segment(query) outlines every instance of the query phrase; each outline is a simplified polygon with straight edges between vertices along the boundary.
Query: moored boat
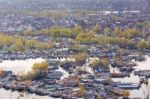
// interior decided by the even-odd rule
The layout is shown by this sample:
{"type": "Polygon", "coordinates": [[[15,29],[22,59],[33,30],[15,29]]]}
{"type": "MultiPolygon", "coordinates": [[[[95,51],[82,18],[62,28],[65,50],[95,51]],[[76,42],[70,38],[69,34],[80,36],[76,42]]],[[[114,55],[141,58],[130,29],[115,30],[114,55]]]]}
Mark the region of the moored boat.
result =
{"type": "Polygon", "coordinates": [[[117,86],[118,88],[125,89],[139,89],[141,86],[141,84],[137,83],[118,83],[117,86]]]}

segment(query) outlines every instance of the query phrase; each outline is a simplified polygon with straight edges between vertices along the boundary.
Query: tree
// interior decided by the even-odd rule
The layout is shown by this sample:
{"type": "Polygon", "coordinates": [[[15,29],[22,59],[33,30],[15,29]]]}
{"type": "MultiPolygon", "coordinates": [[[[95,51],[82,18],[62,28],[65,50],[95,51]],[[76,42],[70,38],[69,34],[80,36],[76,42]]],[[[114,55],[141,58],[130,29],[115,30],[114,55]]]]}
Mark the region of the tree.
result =
{"type": "Polygon", "coordinates": [[[109,69],[109,60],[106,58],[102,58],[104,59],[100,59],[100,65],[104,67],[105,69],[109,69]]]}
{"type": "Polygon", "coordinates": [[[20,37],[17,37],[9,35],[5,35],[0,33],[0,45],[1,49],[9,51],[16,51],[14,52],[19,51],[25,51],[29,49],[31,50],[34,49],[39,49],[39,50],[43,49],[41,50],[50,48],[54,45],[52,43],[48,42],[45,43],[37,40],[32,39],[34,40],[29,40],[19,36],[20,37]]]}
{"type": "Polygon", "coordinates": [[[72,30],[69,28],[60,27],[56,26],[54,26],[50,28],[48,34],[49,36],[58,37],[71,37],[73,34],[72,30]]]}
{"type": "Polygon", "coordinates": [[[97,33],[100,33],[102,29],[102,28],[98,23],[93,27],[93,31],[97,33]]]}
{"type": "Polygon", "coordinates": [[[137,28],[141,28],[142,27],[142,23],[141,22],[137,22],[136,25],[137,28]]]}
{"type": "Polygon", "coordinates": [[[100,66],[100,61],[98,59],[94,59],[91,64],[92,67],[95,68],[99,66],[100,66]]]}
{"type": "Polygon", "coordinates": [[[80,46],[76,44],[72,45],[71,45],[69,49],[76,52],[87,52],[88,50],[88,46],[80,46]]]}
{"type": "Polygon", "coordinates": [[[142,50],[148,47],[148,45],[146,41],[144,40],[142,40],[137,43],[137,49],[138,47],[141,51],[142,50]]]}
{"type": "Polygon", "coordinates": [[[125,90],[123,93],[123,96],[126,98],[128,98],[130,94],[129,91],[125,90]]]}
{"type": "Polygon", "coordinates": [[[22,34],[22,35],[26,36],[31,35],[35,34],[34,33],[32,29],[27,29],[23,31],[22,34]]]}
{"type": "Polygon", "coordinates": [[[94,68],[92,69],[100,68],[98,67],[105,69],[109,69],[109,60],[106,58],[105,58],[98,60],[99,59],[94,59],[92,63],[91,62],[91,66],[94,68]]]}
{"type": "Polygon", "coordinates": [[[25,49],[25,47],[22,41],[20,40],[22,39],[17,39],[19,40],[16,40],[12,48],[14,51],[24,51],[25,49]]]}
{"type": "Polygon", "coordinates": [[[3,51],[7,51],[10,52],[11,51],[9,47],[6,45],[4,45],[2,49],[3,51]]]}
{"type": "Polygon", "coordinates": [[[40,62],[42,63],[37,63],[33,64],[32,70],[33,69],[35,71],[44,71],[48,69],[48,62],[40,62]]]}
{"type": "Polygon", "coordinates": [[[120,65],[124,64],[123,63],[123,62],[122,58],[115,56],[113,56],[113,61],[120,65]]]}
{"type": "Polygon", "coordinates": [[[121,31],[119,27],[116,27],[113,32],[114,36],[115,36],[119,35],[121,31]]]}
{"type": "Polygon", "coordinates": [[[148,21],[149,22],[144,22],[144,29],[147,31],[150,27],[150,22],[148,21]]]}
{"type": "Polygon", "coordinates": [[[85,62],[88,57],[88,55],[86,53],[82,52],[81,52],[76,55],[74,55],[74,56],[76,63],[81,65],[81,64],[85,63],[85,62]]]}
{"type": "Polygon", "coordinates": [[[26,75],[24,75],[24,78],[28,80],[33,80],[35,77],[37,73],[36,71],[28,71],[26,75]]]}
{"type": "Polygon", "coordinates": [[[81,33],[77,35],[76,40],[77,41],[81,43],[88,44],[98,44],[100,40],[100,38],[96,36],[92,33],[81,33]]]}
{"type": "Polygon", "coordinates": [[[85,93],[85,86],[83,84],[79,86],[80,90],[80,93],[83,94],[85,93]]]}
{"type": "Polygon", "coordinates": [[[105,35],[109,35],[110,33],[110,28],[106,27],[108,28],[104,28],[104,33],[105,35]]]}
{"type": "Polygon", "coordinates": [[[73,32],[79,33],[80,32],[84,32],[84,31],[80,25],[75,25],[73,29],[75,31],[73,32]]]}
{"type": "Polygon", "coordinates": [[[96,95],[95,98],[96,99],[101,99],[100,95],[96,95]]]}
{"type": "Polygon", "coordinates": [[[135,28],[130,28],[124,31],[127,35],[127,33],[131,34],[131,37],[140,36],[142,35],[139,30],[138,30],[135,28]]]}
{"type": "Polygon", "coordinates": [[[111,21],[113,22],[117,21],[117,16],[113,15],[111,17],[111,21]]]}
{"type": "Polygon", "coordinates": [[[117,27],[118,28],[115,28],[113,32],[114,36],[119,37],[128,38],[129,39],[137,36],[141,36],[142,34],[140,31],[135,28],[130,28],[123,30],[121,30],[121,29],[117,27]]]}

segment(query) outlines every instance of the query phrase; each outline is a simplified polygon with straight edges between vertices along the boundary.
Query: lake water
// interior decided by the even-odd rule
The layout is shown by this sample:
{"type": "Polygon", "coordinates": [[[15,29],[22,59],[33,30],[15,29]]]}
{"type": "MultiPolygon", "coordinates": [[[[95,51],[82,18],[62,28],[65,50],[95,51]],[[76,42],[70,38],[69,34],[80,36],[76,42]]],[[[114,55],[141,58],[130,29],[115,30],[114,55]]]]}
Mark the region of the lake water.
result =
{"type": "MultiPolygon", "coordinates": [[[[130,98],[137,98],[138,97],[143,99],[147,97],[149,95],[150,97],[150,79],[147,80],[149,80],[149,84],[147,85],[142,84],[141,88],[138,90],[130,90],[130,98]]],[[[112,80],[116,82],[126,82],[139,83],[140,79],[139,76],[137,76],[132,73],[131,72],[130,77],[118,78],[113,78],[112,80]]],[[[146,60],[142,62],[135,62],[137,63],[137,67],[136,65],[135,70],[150,70],[150,57],[149,56],[145,56],[146,60]]],[[[115,71],[118,72],[119,72],[117,68],[111,68],[111,72],[115,71]]]]}
{"type": "Polygon", "coordinates": [[[15,73],[26,72],[31,70],[34,63],[39,63],[45,61],[45,59],[39,58],[35,59],[18,60],[10,61],[12,60],[5,60],[1,62],[3,63],[0,63],[0,68],[2,68],[4,70],[10,70],[14,72],[15,73]]]}
{"type": "Polygon", "coordinates": [[[53,99],[55,98],[51,98],[47,96],[39,96],[34,94],[24,93],[23,92],[23,97],[19,97],[19,93],[16,91],[12,92],[11,90],[6,90],[2,88],[0,90],[0,99],[53,99]]]}
{"type": "MultiPolygon", "coordinates": [[[[9,70],[14,71],[12,72],[16,74],[24,72],[25,74],[28,71],[32,70],[32,67],[34,63],[39,63],[47,60],[40,58],[36,58],[38,59],[34,59],[18,60],[10,61],[12,60],[6,60],[1,63],[0,64],[0,68],[2,68],[4,70],[9,70]]],[[[9,91],[2,88],[0,88],[0,99],[18,99],[19,93],[17,91],[13,92],[10,89],[9,91]]],[[[48,96],[39,96],[34,94],[24,93],[24,96],[19,98],[20,99],[55,99],[48,96]]],[[[62,68],[60,67],[58,68],[60,69],[56,70],[62,72],[63,76],[60,78],[62,79],[70,75],[62,68]]]]}
{"type": "MultiPolygon", "coordinates": [[[[29,71],[30,70],[32,69],[32,65],[35,63],[45,61],[45,59],[39,58],[35,59],[19,60],[12,61],[8,60],[4,61],[1,63],[0,62],[0,67],[4,69],[5,70],[11,70],[16,73],[29,71]]],[[[150,78],[149,80],[149,85],[145,86],[147,85],[142,85],[142,87],[138,90],[130,90],[130,98],[132,98],[139,97],[143,99],[147,97],[148,94],[150,97],[150,78]]],[[[18,99],[16,98],[20,95],[19,94],[18,92],[11,92],[9,89],[9,91],[2,89],[0,89],[0,99],[18,99]]],[[[121,82],[126,82],[139,83],[139,79],[140,80],[138,76],[136,76],[132,73],[131,72],[130,77],[120,78],[114,78],[111,80],[118,82],[118,81],[121,82]]],[[[145,55],[146,59],[146,60],[142,62],[137,62],[136,61],[137,65],[135,68],[137,70],[150,70],[150,57],[146,56],[145,55]]],[[[22,99],[54,99],[47,96],[38,96],[34,94],[24,93],[24,97],[19,98],[22,99]]],[[[66,71],[59,67],[58,71],[61,71],[63,74],[62,78],[69,76],[69,75],[66,71]]],[[[118,72],[117,68],[111,68],[111,72],[115,71],[118,72]]]]}
{"type": "MultiPolygon", "coordinates": [[[[32,70],[32,67],[34,63],[39,63],[47,60],[40,58],[36,58],[38,59],[33,59],[19,60],[13,60],[15,61],[7,60],[1,62],[3,63],[0,63],[0,68],[2,68],[4,70],[10,71],[8,70],[13,71],[13,73],[17,74],[20,73],[24,73],[22,72],[26,73],[28,71],[32,70]]],[[[69,76],[69,75],[63,68],[59,67],[60,68],[56,71],[58,71],[62,72],[63,76],[60,78],[62,79],[69,76]]]]}

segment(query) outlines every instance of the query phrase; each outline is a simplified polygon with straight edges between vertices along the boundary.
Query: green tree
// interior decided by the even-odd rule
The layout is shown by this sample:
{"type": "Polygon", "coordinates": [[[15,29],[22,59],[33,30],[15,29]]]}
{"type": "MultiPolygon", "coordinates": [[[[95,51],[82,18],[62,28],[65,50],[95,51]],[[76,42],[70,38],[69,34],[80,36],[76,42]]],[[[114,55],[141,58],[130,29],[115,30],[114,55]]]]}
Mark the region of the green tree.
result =
{"type": "Polygon", "coordinates": [[[100,38],[96,36],[92,33],[81,33],[77,35],[76,40],[77,41],[81,43],[88,44],[98,44],[100,40],[100,38]]]}
{"type": "Polygon", "coordinates": [[[142,27],[142,23],[141,22],[137,22],[136,25],[137,28],[141,28],[142,27]]]}
{"type": "Polygon", "coordinates": [[[91,64],[92,67],[95,68],[99,66],[100,66],[100,61],[98,59],[94,59],[91,64]]]}
{"type": "Polygon", "coordinates": [[[48,69],[48,62],[40,62],[42,63],[37,63],[33,64],[32,70],[37,71],[44,71],[48,69]]]}
{"type": "Polygon", "coordinates": [[[81,52],[76,55],[74,55],[74,56],[76,63],[81,64],[85,63],[85,62],[88,57],[87,53],[82,52],[81,54],[81,52]]]}
{"type": "Polygon", "coordinates": [[[137,42],[137,49],[138,47],[141,51],[142,50],[148,47],[148,45],[146,41],[144,40],[140,40],[142,41],[137,42]]]}
{"type": "Polygon", "coordinates": [[[105,69],[109,69],[109,62],[108,58],[102,58],[104,59],[100,59],[100,63],[102,67],[103,66],[105,69]]]}
{"type": "Polygon", "coordinates": [[[102,28],[98,23],[93,27],[93,31],[97,33],[100,33],[102,30],[102,28]]]}
{"type": "Polygon", "coordinates": [[[129,91],[125,90],[123,93],[123,96],[126,98],[128,98],[130,94],[129,91]]]}
{"type": "Polygon", "coordinates": [[[22,39],[18,39],[18,41],[17,39],[12,47],[13,50],[16,51],[24,51],[25,49],[25,47],[22,41],[20,40],[22,39]]]}
{"type": "Polygon", "coordinates": [[[106,27],[108,28],[104,28],[104,34],[109,35],[110,35],[110,31],[111,33],[110,28],[106,27]]]}

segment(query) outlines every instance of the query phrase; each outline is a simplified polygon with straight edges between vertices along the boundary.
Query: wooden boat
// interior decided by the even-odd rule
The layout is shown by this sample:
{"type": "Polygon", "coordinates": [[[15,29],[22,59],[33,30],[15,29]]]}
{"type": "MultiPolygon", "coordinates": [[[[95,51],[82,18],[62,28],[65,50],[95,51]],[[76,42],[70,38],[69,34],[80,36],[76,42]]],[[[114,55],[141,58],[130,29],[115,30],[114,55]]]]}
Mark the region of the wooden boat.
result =
{"type": "Polygon", "coordinates": [[[126,71],[132,72],[134,69],[133,67],[121,67],[120,70],[121,72],[126,71]]]}
{"type": "Polygon", "coordinates": [[[141,84],[137,83],[118,83],[117,86],[118,88],[125,89],[139,89],[141,86],[141,84]]]}
{"type": "Polygon", "coordinates": [[[112,73],[110,74],[112,78],[119,78],[127,76],[126,74],[122,73],[112,73]]]}

